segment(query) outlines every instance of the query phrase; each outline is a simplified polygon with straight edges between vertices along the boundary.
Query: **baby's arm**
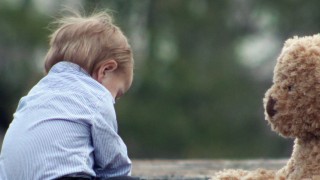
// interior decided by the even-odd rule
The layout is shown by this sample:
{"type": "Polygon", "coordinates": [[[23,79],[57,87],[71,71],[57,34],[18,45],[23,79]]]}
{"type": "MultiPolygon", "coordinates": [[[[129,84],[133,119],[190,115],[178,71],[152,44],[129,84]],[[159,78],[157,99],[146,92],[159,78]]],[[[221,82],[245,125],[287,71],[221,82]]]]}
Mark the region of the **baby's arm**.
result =
{"type": "Polygon", "coordinates": [[[95,162],[94,167],[97,177],[102,177],[106,178],[108,177],[123,176],[127,176],[131,174],[131,162],[127,154],[127,150],[126,146],[117,132],[116,121],[114,110],[112,105],[112,108],[108,108],[108,111],[102,114],[97,114],[94,121],[92,125],[92,140],[94,148],[94,157],[95,162]]]}

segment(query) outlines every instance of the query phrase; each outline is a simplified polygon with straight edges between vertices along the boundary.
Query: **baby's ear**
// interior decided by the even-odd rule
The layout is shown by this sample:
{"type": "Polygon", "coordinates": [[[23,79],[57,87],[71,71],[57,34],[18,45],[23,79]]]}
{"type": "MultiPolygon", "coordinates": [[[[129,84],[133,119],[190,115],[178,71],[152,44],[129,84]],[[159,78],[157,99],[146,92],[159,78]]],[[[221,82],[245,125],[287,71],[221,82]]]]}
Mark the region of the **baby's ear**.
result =
{"type": "Polygon", "coordinates": [[[104,72],[104,73],[109,72],[115,71],[118,67],[118,63],[113,59],[109,60],[107,60],[102,63],[100,67],[100,70],[104,72]]]}
{"type": "Polygon", "coordinates": [[[97,67],[93,73],[93,78],[97,80],[97,81],[101,83],[103,79],[104,79],[106,75],[115,71],[118,67],[118,62],[113,59],[109,59],[111,60],[105,60],[99,63],[98,63],[97,67]]]}

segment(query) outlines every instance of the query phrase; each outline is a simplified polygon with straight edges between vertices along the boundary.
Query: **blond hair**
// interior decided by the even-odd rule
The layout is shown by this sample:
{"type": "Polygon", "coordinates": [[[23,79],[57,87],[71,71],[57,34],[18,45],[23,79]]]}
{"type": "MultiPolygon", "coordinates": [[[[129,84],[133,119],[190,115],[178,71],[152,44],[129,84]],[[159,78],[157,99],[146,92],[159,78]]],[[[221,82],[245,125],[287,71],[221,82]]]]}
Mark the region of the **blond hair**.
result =
{"type": "Polygon", "coordinates": [[[47,74],[52,66],[61,61],[69,61],[78,64],[90,74],[92,74],[95,69],[102,60],[114,59],[119,63],[119,67],[129,62],[133,62],[132,54],[130,46],[128,43],[127,39],[120,29],[120,28],[113,24],[113,18],[106,12],[96,13],[86,17],[82,16],[78,13],[73,13],[66,17],[60,19],[53,23],[58,24],[57,28],[50,36],[50,47],[45,58],[45,70],[47,74]]]}

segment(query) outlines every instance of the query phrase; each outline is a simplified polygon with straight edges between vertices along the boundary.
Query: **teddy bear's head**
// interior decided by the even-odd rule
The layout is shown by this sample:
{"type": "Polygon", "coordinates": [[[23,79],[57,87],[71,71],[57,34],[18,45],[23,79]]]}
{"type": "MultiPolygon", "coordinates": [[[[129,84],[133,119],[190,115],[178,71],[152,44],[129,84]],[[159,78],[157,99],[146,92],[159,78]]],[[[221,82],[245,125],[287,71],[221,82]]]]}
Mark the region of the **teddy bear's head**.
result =
{"type": "Polygon", "coordinates": [[[273,84],[266,93],[264,99],[265,116],[267,121],[271,124],[272,129],[285,137],[302,138],[306,139],[316,137],[320,137],[320,35],[316,35],[312,36],[304,37],[301,38],[295,37],[286,41],[281,53],[277,60],[277,63],[274,70],[273,84]]]}

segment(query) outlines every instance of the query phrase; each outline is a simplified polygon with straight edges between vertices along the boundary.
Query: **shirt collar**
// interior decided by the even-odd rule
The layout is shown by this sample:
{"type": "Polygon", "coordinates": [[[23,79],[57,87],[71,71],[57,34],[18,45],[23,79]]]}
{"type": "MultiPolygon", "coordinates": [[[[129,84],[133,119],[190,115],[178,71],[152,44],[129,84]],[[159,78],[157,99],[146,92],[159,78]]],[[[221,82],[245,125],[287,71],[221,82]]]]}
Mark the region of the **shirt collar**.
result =
{"type": "Polygon", "coordinates": [[[88,76],[90,76],[89,73],[77,64],[67,61],[62,61],[57,63],[51,68],[50,72],[58,72],[67,71],[65,70],[69,71],[73,71],[78,72],[82,74],[84,74],[88,76]]]}
{"type": "Polygon", "coordinates": [[[76,74],[81,75],[87,76],[91,78],[96,82],[97,86],[99,86],[103,88],[112,98],[112,101],[114,105],[115,103],[115,97],[114,99],[110,91],[102,85],[99,82],[92,78],[92,77],[87,71],[77,64],[76,64],[72,62],[66,61],[62,61],[57,63],[50,69],[49,73],[53,73],[66,72],[72,72],[76,74]]]}

